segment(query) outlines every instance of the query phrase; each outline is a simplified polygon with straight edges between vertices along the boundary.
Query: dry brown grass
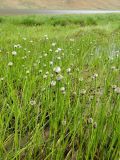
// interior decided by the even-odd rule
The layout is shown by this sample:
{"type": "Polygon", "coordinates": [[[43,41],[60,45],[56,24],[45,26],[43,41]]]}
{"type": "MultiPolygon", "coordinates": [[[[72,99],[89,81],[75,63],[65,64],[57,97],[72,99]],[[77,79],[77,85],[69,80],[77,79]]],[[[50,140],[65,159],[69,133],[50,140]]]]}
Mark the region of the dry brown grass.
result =
{"type": "Polygon", "coordinates": [[[0,0],[0,8],[8,7],[11,8],[34,8],[51,9],[120,9],[120,0],[89,0],[0,0]]]}

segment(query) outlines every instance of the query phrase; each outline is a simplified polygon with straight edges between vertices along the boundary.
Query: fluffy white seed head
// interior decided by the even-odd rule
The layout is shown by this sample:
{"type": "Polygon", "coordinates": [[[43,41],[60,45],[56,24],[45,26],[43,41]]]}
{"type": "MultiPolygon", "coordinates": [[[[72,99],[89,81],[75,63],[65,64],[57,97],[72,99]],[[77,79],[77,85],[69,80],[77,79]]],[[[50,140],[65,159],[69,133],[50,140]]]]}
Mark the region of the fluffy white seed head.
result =
{"type": "Polygon", "coordinates": [[[27,69],[26,74],[29,74],[31,72],[28,70],[27,69]]]}
{"type": "Polygon", "coordinates": [[[85,89],[81,89],[80,92],[80,93],[84,95],[85,93],[86,95],[86,90],[85,89]]]}
{"type": "Polygon", "coordinates": [[[44,57],[47,57],[47,53],[46,54],[45,52],[44,57]]]}
{"type": "Polygon", "coordinates": [[[52,43],[53,48],[55,45],[56,47],[56,43],[52,43]]]}
{"type": "Polygon", "coordinates": [[[3,81],[4,79],[4,77],[2,77],[1,76],[0,81],[3,81]]]}
{"type": "Polygon", "coordinates": [[[46,74],[47,75],[50,73],[47,71],[46,74]]]}
{"type": "Polygon", "coordinates": [[[57,86],[56,85],[56,81],[51,81],[51,87],[57,86]]]}
{"type": "Polygon", "coordinates": [[[69,68],[66,70],[68,74],[69,73],[71,72],[71,68],[69,68]]]}
{"type": "Polygon", "coordinates": [[[58,60],[61,60],[61,57],[57,57],[58,60]]]}
{"type": "Polygon", "coordinates": [[[61,87],[60,90],[61,92],[65,92],[65,87],[61,87]]]}
{"type": "Polygon", "coordinates": [[[42,73],[42,70],[39,70],[39,73],[42,73]]]}
{"type": "Polygon", "coordinates": [[[96,79],[98,76],[98,74],[96,72],[94,75],[93,73],[92,79],[96,79]]]}
{"type": "Polygon", "coordinates": [[[12,55],[15,56],[17,55],[17,52],[16,51],[12,51],[12,55]]]}
{"type": "Polygon", "coordinates": [[[120,87],[117,87],[113,90],[118,94],[120,94],[120,87]]]}
{"type": "Polygon", "coordinates": [[[60,75],[57,75],[56,79],[57,81],[61,81],[63,78],[63,76],[59,74],[60,75]]]}
{"type": "Polygon", "coordinates": [[[71,38],[70,41],[72,42],[76,41],[75,40],[71,38]]]}
{"type": "Polygon", "coordinates": [[[12,67],[10,66],[13,66],[13,62],[9,62],[8,65],[8,66],[12,67]]]}
{"type": "Polygon", "coordinates": [[[89,118],[88,121],[89,124],[92,124],[93,123],[93,119],[91,118],[89,118]]]}
{"type": "Polygon", "coordinates": [[[43,75],[43,79],[47,79],[47,75],[45,75],[47,74],[43,75]]]}
{"type": "Polygon", "coordinates": [[[53,61],[50,61],[50,65],[52,66],[53,65],[53,61]]]}
{"type": "Polygon", "coordinates": [[[55,73],[59,74],[61,72],[61,68],[58,66],[53,69],[55,73]]]}
{"type": "Polygon", "coordinates": [[[25,37],[23,37],[23,40],[26,41],[28,39],[25,37]]]}
{"type": "Polygon", "coordinates": [[[116,85],[112,85],[112,89],[116,89],[118,87],[116,85]]]}
{"type": "Polygon", "coordinates": [[[31,107],[32,106],[36,105],[36,101],[35,100],[31,100],[30,103],[31,107]]]}

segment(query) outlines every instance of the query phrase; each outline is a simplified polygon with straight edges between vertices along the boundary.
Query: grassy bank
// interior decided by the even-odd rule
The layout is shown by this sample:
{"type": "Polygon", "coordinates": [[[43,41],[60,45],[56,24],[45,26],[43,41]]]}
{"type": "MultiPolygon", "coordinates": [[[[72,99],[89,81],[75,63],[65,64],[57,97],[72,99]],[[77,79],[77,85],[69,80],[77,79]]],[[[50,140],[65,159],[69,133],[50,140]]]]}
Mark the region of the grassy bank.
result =
{"type": "Polygon", "coordinates": [[[89,26],[94,26],[105,25],[105,26],[110,24],[111,25],[118,25],[119,27],[120,18],[120,14],[108,14],[100,15],[102,14],[99,14],[95,15],[65,15],[43,16],[35,16],[33,15],[29,16],[25,16],[3,17],[1,15],[0,19],[0,23],[5,23],[17,25],[34,26],[43,26],[41,25],[57,26],[78,25],[82,27],[89,26]]]}
{"type": "Polygon", "coordinates": [[[105,159],[118,160],[120,157],[120,102],[120,34],[119,15],[115,14],[111,15],[61,16],[36,16],[0,17],[0,160],[39,160],[76,160],[100,160],[105,159]]]}

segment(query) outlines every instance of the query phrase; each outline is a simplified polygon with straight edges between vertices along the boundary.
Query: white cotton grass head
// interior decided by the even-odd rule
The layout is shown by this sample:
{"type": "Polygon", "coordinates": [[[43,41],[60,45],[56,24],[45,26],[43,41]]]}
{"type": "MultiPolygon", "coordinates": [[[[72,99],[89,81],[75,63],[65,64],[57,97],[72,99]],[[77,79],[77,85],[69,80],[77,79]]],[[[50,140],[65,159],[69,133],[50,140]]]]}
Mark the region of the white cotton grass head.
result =
{"type": "Polygon", "coordinates": [[[90,117],[88,120],[88,124],[93,124],[93,119],[90,117]]]}
{"type": "Polygon", "coordinates": [[[39,73],[42,73],[42,70],[39,70],[39,73]]]}
{"type": "Polygon", "coordinates": [[[81,70],[78,68],[76,68],[76,71],[79,72],[81,70]]]}
{"type": "Polygon", "coordinates": [[[94,121],[93,126],[94,129],[97,128],[97,122],[95,122],[94,121]]]}
{"type": "Polygon", "coordinates": [[[70,41],[72,42],[76,41],[72,38],[70,38],[70,41]]]}
{"type": "Polygon", "coordinates": [[[111,68],[112,70],[116,70],[116,66],[112,66],[111,68]]]}
{"type": "Polygon", "coordinates": [[[115,93],[120,94],[120,87],[117,87],[114,89],[115,93]]]}
{"type": "Polygon", "coordinates": [[[65,94],[66,93],[65,88],[66,87],[61,87],[60,90],[62,94],[65,94]]]}
{"type": "Polygon", "coordinates": [[[38,60],[37,63],[38,64],[42,63],[38,60]]]}
{"type": "Polygon", "coordinates": [[[56,81],[52,80],[54,81],[51,81],[50,86],[52,87],[56,86],[56,81]]]}
{"type": "Polygon", "coordinates": [[[4,81],[4,77],[2,77],[1,76],[0,81],[4,81]]]}
{"type": "Polygon", "coordinates": [[[40,90],[43,92],[47,89],[45,87],[40,90]]]}
{"type": "Polygon", "coordinates": [[[80,92],[80,94],[85,95],[86,94],[86,90],[85,89],[81,89],[80,92]]]}
{"type": "Polygon", "coordinates": [[[17,52],[16,51],[12,51],[12,55],[15,56],[17,55],[17,52]]]}
{"type": "MultiPolygon", "coordinates": [[[[92,54],[91,52],[90,56],[94,56],[93,52],[92,54]]],[[[100,56],[99,58],[101,58],[100,56]]]]}
{"type": "Polygon", "coordinates": [[[66,120],[63,120],[62,123],[63,126],[66,126],[67,123],[66,120]]]}
{"type": "Polygon", "coordinates": [[[47,57],[48,54],[46,53],[45,52],[44,57],[47,57]]]}
{"type": "Polygon", "coordinates": [[[69,74],[71,72],[71,68],[69,68],[65,71],[69,74]]]}
{"type": "Polygon", "coordinates": [[[56,44],[54,41],[52,44],[53,47],[57,45],[56,44]]]}
{"type": "Polygon", "coordinates": [[[81,82],[84,80],[83,77],[80,77],[79,80],[81,82]]]}
{"type": "Polygon", "coordinates": [[[115,93],[120,94],[120,87],[119,87],[116,85],[112,85],[112,88],[115,93]]]}
{"type": "Polygon", "coordinates": [[[47,74],[43,75],[43,79],[47,79],[47,75],[45,75],[47,74]]]}
{"type": "Polygon", "coordinates": [[[28,39],[25,37],[23,37],[23,40],[26,41],[28,39]]]}
{"type": "Polygon", "coordinates": [[[38,57],[41,59],[44,57],[42,56],[38,57]]]}
{"type": "Polygon", "coordinates": [[[61,68],[58,66],[54,68],[53,71],[58,74],[61,72],[61,68]]]}
{"type": "Polygon", "coordinates": [[[31,100],[30,103],[31,106],[35,106],[36,105],[36,101],[35,100],[31,100]]]}
{"type": "Polygon", "coordinates": [[[94,96],[92,95],[89,96],[89,101],[92,101],[94,98],[94,96]]]}
{"type": "Polygon", "coordinates": [[[66,91],[65,90],[65,87],[61,87],[60,90],[62,92],[66,91]]]}
{"type": "Polygon", "coordinates": [[[46,71],[46,75],[50,74],[48,73],[50,72],[46,71]]]}
{"type": "Polygon", "coordinates": [[[53,78],[55,76],[52,74],[50,74],[50,77],[53,78]]]}
{"type": "Polygon", "coordinates": [[[33,43],[33,40],[28,41],[31,43],[33,43]]]}
{"type": "Polygon", "coordinates": [[[50,66],[53,66],[53,61],[51,61],[49,62],[50,66]]]}
{"type": "Polygon", "coordinates": [[[46,67],[48,65],[44,64],[43,63],[43,67],[46,67]]]}
{"type": "Polygon", "coordinates": [[[45,38],[49,37],[47,36],[49,35],[44,35],[45,38]]]}
{"type": "Polygon", "coordinates": [[[92,79],[96,79],[98,76],[98,74],[96,72],[94,75],[93,73],[92,79]]]}
{"type": "Polygon", "coordinates": [[[23,56],[22,58],[23,60],[27,59],[27,56],[23,56]]]}
{"type": "Polygon", "coordinates": [[[63,50],[60,48],[57,49],[59,53],[60,52],[63,50]]]}
{"type": "Polygon", "coordinates": [[[15,48],[19,47],[15,44],[14,47],[15,48]]]}
{"type": "Polygon", "coordinates": [[[60,48],[56,48],[58,49],[54,52],[58,53],[62,51],[62,49],[60,48]]]}
{"type": "Polygon", "coordinates": [[[49,52],[52,52],[54,50],[50,49],[49,48],[49,52]]]}
{"type": "Polygon", "coordinates": [[[58,75],[57,75],[56,79],[57,81],[61,81],[63,78],[64,77],[60,74],[58,75]]]}
{"type": "Polygon", "coordinates": [[[112,85],[112,89],[116,89],[117,87],[117,85],[112,85]]]}
{"type": "Polygon", "coordinates": [[[56,58],[59,60],[61,60],[61,57],[59,56],[56,58]]]}
{"type": "Polygon", "coordinates": [[[28,70],[27,69],[26,74],[30,74],[30,71],[28,70]]]}
{"type": "Polygon", "coordinates": [[[48,35],[44,35],[44,37],[47,41],[48,39],[48,35]]]}
{"type": "Polygon", "coordinates": [[[8,65],[10,67],[14,66],[13,65],[13,62],[9,62],[8,65]]]}
{"type": "Polygon", "coordinates": [[[117,69],[116,66],[112,66],[111,69],[111,70],[115,72],[119,71],[118,67],[117,69]]]}
{"type": "Polygon", "coordinates": [[[34,63],[33,66],[36,67],[37,65],[37,63],[34,63]]]}
{"type": "Polygon", "coordinates": [[[19,43],[17,46],[18,48],[22,48],[22,47],[19,43]]]}
{"type": "Polygon", "coordinates": [[[73,96],[77,96],[77,94],[74,90],[72,93],[73,96]]]}

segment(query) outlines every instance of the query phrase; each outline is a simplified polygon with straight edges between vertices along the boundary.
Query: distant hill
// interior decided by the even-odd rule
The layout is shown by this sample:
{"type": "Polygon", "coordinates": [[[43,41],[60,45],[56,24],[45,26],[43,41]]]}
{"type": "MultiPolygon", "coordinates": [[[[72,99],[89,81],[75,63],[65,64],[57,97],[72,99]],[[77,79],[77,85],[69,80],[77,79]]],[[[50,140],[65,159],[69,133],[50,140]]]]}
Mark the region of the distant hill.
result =
{"type": "Polygon", "coordinates": [[[0,8],[31,8],[50,9],[120,9],[120,0],[0,0],[0,8]]]}

